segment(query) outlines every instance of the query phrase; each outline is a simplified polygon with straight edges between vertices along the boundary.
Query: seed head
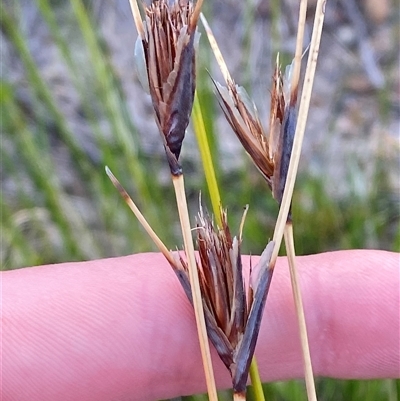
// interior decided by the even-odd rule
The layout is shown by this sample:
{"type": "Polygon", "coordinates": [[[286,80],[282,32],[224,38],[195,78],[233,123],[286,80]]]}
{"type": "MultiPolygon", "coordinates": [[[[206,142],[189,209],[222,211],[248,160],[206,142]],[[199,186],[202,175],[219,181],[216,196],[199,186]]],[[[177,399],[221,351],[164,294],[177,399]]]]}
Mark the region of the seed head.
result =
{"type": "Polygon", "coordinates": [[[244,88],[235,84],[233,80],[228,79],[226,88],[214,81],[219,97],[219,103],[229,123],[239,139],[246,151],[250,156],[270,186],[274,167],[269,148],[268,139],[263,130],[255,104],[250,99],[244,88]]]}
{"type": "Polygon", "coordinates": [[[148,85],[155,113],[156,122],[162,137],[172,175],[179,175],[183,172],[178,161],[186,129],[188,125],[193,103],[195,88],[195,52],[196,28],[202,0],[198,1],[195,7],[189,0],[155,0],[150,6],[145,8],[146,18],[144,26],[138,27],[145,60],[148,85]]]}
{"type": "Polygon", "coordinates": [[[284,82],[279,65],[278,58],[274,73],[271,94],[271,104],[268,135],[266,134],[258,117],[256,106],[250,99],[244,88],[239,86],[228,76],[226,80],[227,86],[225,87],[214,81],[218,96],[220,105],[229,123],[245,149],[267,182],[275,199],[281,203],[291,153],[296,122],[297,118],[295,106],[289,103],[283,87],[284,82]]]}
{"type": "MultiPolygon", "coordinates": [[[[209,215],[201,207],[197,220],[197,241],[199,256],[198,267],[201,290],[208,335],[223,362],[231,373],[234,392],[245,392],[249,368],[253,356],[267,294],[272,276],[272,272],[269,268],[269,261],[272,253],[273,243],[269,243],[262,255],[259,263],[250,274],[250,278],[246,284],[242,270],[242,263],[240,251],[241,235],[232,237],[227,222],[227,216],[226,211],[222,211],[222,227],[215,226],[209,215]]],[[[191,300],[189,283],[188,283],[186,262],[181,258],[180,262],[182,267],[177,274],[186,292],[191,300]]]]}

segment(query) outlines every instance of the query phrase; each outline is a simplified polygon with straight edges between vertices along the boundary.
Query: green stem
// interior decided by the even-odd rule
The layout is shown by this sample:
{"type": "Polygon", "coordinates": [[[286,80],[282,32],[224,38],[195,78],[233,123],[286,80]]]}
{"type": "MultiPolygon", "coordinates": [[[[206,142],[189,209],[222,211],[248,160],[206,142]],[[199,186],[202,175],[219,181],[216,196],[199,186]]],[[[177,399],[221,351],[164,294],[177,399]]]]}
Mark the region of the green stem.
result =
{"type": "MultiPolygon", "coordinates": [[[[194,100],[192,118],[195,133],[198,143],[207,184],[216,221],[219,226],[222,226],[221,209],[221,200],[210,151],[200,104],[196,91],[194,100]]],[[[260,377],[256,360],[254,355],[250,367],[250,375],[256,401],[265,401],[260,377]]]]}
{"type": "Polygon", "coordinates": [[[255,357],[254,355],[250,366],[250,375],[254,397],[255,401],[265,401],[264,393],[263,390],[257,362],[255,357]]]}
{"type": "Polygon", "coordinates": [[[220,214],[221,200],[212,159],[209,145],[206,133],[205,126],[197,93],[196,90],[194,100],[192,118],[195,133],[198,143],[207,184],[210,196],[212,206],[216,221],[219,226],[222,226],[221,213],[220,214]]]}

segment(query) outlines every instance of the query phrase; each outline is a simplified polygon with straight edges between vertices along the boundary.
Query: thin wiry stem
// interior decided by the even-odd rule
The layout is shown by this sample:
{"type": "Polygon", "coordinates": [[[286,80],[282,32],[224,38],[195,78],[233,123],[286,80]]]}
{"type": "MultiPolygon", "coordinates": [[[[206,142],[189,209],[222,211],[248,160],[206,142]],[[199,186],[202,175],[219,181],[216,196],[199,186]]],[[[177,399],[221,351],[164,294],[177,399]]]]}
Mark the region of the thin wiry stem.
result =
{"type": "Polygon", "coordinates": [[[207,137],[199,99],[196,90],[194,100],[192,118],[195,134],[197,139],[200,152],[208,189],[215,218],[218,226],[222,227],[221,210],[221,199],[219,191],[214,168],[209,145],[207,137]]]}
{"type": "Polygon", "coordinates": [[[201,12],[200,17],[203,25],[206,31],[207,35],[210,45],[223,76],[226,83],[228,86],[228,82],[232,82],[232,78],[231,77],[228,69],[221,52],[216,41],[211,29],[206,19],[202,13],[201,12]]]}
{"type": "MultiPolygon", "coordinates": [[[[184,188],[183,175],[177,176],[172,176],[175,190],[182,230],[186,254],[188,258],[189,276],[192,292],[193,305],[194,307],[200,345],[205,373],[208,392],[210,401],[218,401],[209,345],[205,322],[204,314],[194,250],[189,218],[184,188]]],[[[160,251],[172,266],[176,266],[176,262],[172,255],[151,227],[129,195],[108,167],[106,166],[106,173],[127,204],[156,245],[160,251]]]]}
{"type": "Polygon", "coordinates": [[[141,38],[143,41],[145,38],[145,32],[143,24],[141,15],[138,7],[137,0],[130,0],[130,4],[132,13],[136,27],[141,38]]]}
{"type": "Polygon", "coordinates": [[[170,252],[161,240],[154,231],[140,211],[127,192],[123,187],[118,180],[106,165],[105,169],[108,176],[129,207],[143,227],[155,244],[159,250],[172,266],[175,262],[170,252]]]}
{"type": "Polygon", "coordinates": [[[292,289],[298,322],[302,349],[303,361],[307,394],[309,401],[317,401],[312,365],[309,347],[306,323],[305,318],[300,287],[298,279],[295,257],[296,257],[293,236],[293,228],[292,223],[288,221],[285,226],[284,237],[290,272],[291,282],[292,289]]]}
{"type": "Polygon", "coordinates": [[[257,401],[265,401],[265,397],[260,376],[257,362],[255,357],[253,356],[251,363],[249,372],[252,385],[252,389],[254,394],[254,399],[257,401]]]}
{"type": "Polygon", "coordinates": [[[192,29],[195,29],[195,27],[197,24],[198,19],[200,14],[201,14],[201,9],[203,2],[203,0],[197,0],[191,19],[190,24],[192,25],[192,29]]]}
{"type": "Polygon", "coordinates": [[[296,41],[296,47],[291,82],[291,88],[290,101],[293,106],[297,103],[298,90],[300,74],[301,66],[301,62],[303,49],[304,35],[306,17],[307,7],[307,0],[301,0],[299,14],[298,25],[298,29],[296,41]]]}
{"type": "Polygon", "coordinates": [[[324,9],[326,0],[318,0],[316,8],[313,30],[309,54],[300,104],[291,158],[288,170],[287,179],[278,216],[273,238],[275,245],[271,260],[271,269],[275,265],[283,235],[291,203],[295,181],[299,163],[302,145],[308,114],[314,78],[318,56],[324,18],[324,9]]]}
{"type": "MultiPolygon", "coordinates": [[[[314,379],[306,325],[300,287],[297,277],[297,272],[295,260],[295,251],[293,233],[293,227],[290,219],[288,219],[285,225],[284,235],[286,250],[290,268],[290,275],[294,300],[299,327],[300,338],[302,353],[307,394],[309,401],[317,401],[314,379]]],[[[301,0],[299,14],[295,56],[291,80],[290,107],[296,107],[299,88],[299,81],[301,66],[301,61],[303,48],[305,24],[307,8],[307,0],[301,0]]]]}
{"type": "Polygon", "coordinates": [[[184,182],[183,173],[178,176],[171,175],[175,191],[182,232],[185,250],[188,260],[188,266],[191,289],[199,340],[205,374],[208,393],[210,401],[218,401],[214,375],[206,327],[200,287],[197,267],[195,258],[193,242],[189,216],[184,186],[184,182]]]}

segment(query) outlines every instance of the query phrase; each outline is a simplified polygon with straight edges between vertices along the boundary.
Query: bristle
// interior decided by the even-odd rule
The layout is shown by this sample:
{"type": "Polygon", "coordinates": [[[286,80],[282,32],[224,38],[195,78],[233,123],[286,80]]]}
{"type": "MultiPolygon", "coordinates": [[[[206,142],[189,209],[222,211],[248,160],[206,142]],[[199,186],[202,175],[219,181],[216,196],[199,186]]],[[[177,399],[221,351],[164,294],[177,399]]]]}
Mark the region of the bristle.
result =
{"type": "Polygon", "coordinates": [[[130,0],[130,4],[132,13],[136,27],[140,36],[144,41],[145,39],[145,33],[143,24],[139,9],[138,7],[137,0],[130,0]]]}
{"type": "Polygon", "coordinates": [[[216,41],[211,29],[206,19],[202,13],[201,13],[200,17],[203,25],[205,29],[210,45],[221,71],[225,81],[227,85],[229,81],[232,81],[230,74],[221,52],[216,41]]]}
{"type": "Polygon", "coordinates": [[[246,205],[244,208],[244,210],[240,224],[239,231],[239,242],[243,241],[242,240],[242,236],[243,230],[244,225],[248,210],[249,210],[249,205],[246,205]]]}
{"type": "Polygon", "coordinates": [[[196,4],[190,19],[190,26],[191,30],[195,30],[197,25],[199,16],[201,13],[201,9],[203,2],[203,0],[197,0],[196,4]]]}
{"type": "Polygon", "coordinates": [[[127,192],[123,187],[118,180],[111,171],[107,165],[105,168],[106,173],[125,201],[129,207],[155,244],[173,268],[175,270],[179,270],[180,268],[177,264],[171,253],[157,235],[140,211],[127,192]]]}

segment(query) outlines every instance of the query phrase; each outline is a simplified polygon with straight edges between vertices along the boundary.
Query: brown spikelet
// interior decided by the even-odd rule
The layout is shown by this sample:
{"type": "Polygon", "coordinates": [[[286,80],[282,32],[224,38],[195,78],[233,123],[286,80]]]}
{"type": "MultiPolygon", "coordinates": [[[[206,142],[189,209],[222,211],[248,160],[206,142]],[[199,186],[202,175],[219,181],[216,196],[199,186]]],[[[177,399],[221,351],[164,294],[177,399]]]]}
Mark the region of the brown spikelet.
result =
{"type": "Polygon", "coordinates": [[[149,89],[156,117],[156,122],[162,135],[163,141],[172,175],[181,175],[181,168],[178,162],[182,144],[189,121],[193,103],[195,88],[195,52],[196,28],[202,2],[198,1],[195,8],[192,2],[183,0],[170,1],[166,0],[156,0],[150,6],[145,8],[146,17],[145,24],[138,28],[139,32],[143,29],[140,39],[142,43],[145,61],[149,89]]]}
{"type": "Polygon", "coordinates": [[[274,172],[271,180],[272,184],[271,187],[273,196],[280,205],[282,198],[284,189],[292,150],[294,136],[297,119],[297,114],[296,105],[288,99],[289,95],[285,95],[284,81],[279,64],[279,56],[278,54],[272,82],[270,115],[269,126],[269,140],[270,146],[273,151],[272,155],[274,163],[274,172]]]}
{"type": "MultiPolygon", "coordinates": [[[[273,242],[269,243],[262,255],[259,264],[253,269],[248,284],[243,277],[241,256],[240,251],[241,235],[232,237],[227,222],[227,216],[226,211],[221,211],[222,221],[222,227],[215,226],[208,213],[203,211],[201,204],[197,220],[197,240],[199,256],[198,267],[201,290],[208,334],[221,359],[230,372],[232,377],[233,388],[235,392],[245,393],[250,363],[253,356],[267,294],[273,271],[269,269],[269,262],[272,252],[273,242]]],[[[190,287],[184,273],[187,269],[185,261],[181,257],[180,266],[176,271],[190,300],[190,287]]]]}
{"type": "Polygon", "coordinates": [[[283,195],[291,153],[297,117],[296,107],[286,98],[284,88],[284,80],[279,65],[279,59],[277,59],[271,92],[271,103],[269,125],[269,132],[266,134],[258,117],[256,107],[243,88],[235,84],[231,78],[227,78],[227,88],[214,81],[220,105],[229,123],[245,149],[267,182],[275,199],[280,203],[283,195]]]}
{"type": "Polygon", "coordinates": [[[257,110],[254,104],[249,98],[244,88],[237,85],[231,80],[228,79],[227,87],[224,87],[214,80],[214,83],[219,97],[218,99],[221,107],[229,123],[239,139],[246,151],[250,156],[271,187],[271,179],[274,169],[273,160],[270,155],[268,140],[264,132],[260,121],[257,114],[257,110]]]}

